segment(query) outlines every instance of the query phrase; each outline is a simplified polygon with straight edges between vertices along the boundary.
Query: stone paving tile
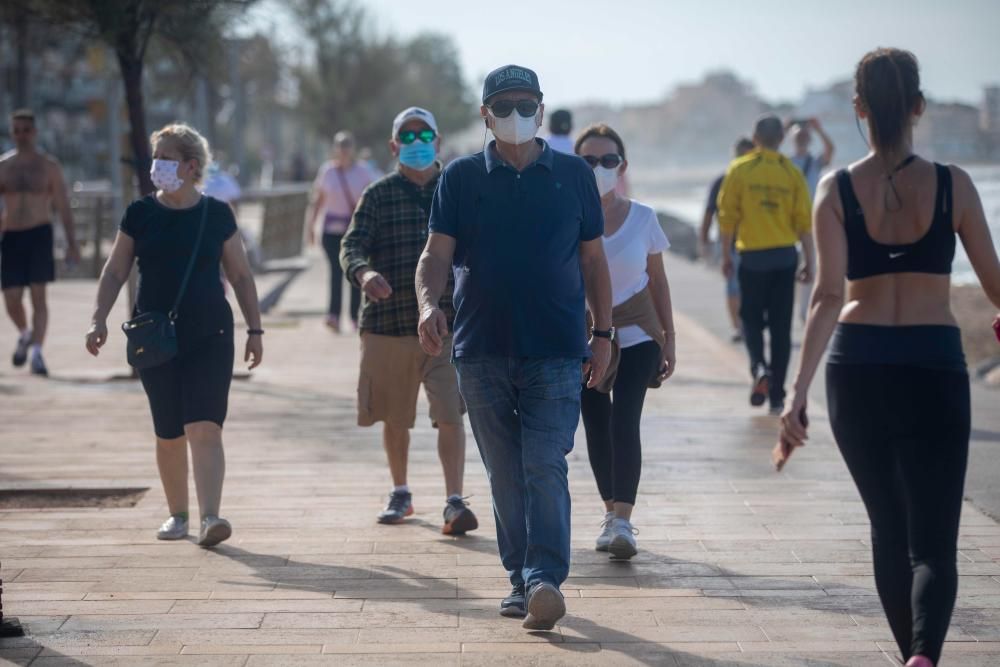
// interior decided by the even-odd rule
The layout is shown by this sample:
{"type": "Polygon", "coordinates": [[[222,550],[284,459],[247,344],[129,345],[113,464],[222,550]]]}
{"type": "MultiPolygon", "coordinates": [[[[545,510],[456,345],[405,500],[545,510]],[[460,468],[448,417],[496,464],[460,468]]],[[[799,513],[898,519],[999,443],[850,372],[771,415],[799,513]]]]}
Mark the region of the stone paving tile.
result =
{"type": "Polygon", "coordinates": [[[221,600],[220,599],[177,601],[171,609],[170,613],[202,614],[207,613],[263,613],[267,614],[280,613],[359,613],[362,609],[365,600],[355,600],[335,599],[328,597],[315,599],[287,599],[221,600]]]}
{"type": "Polygon", "coordinates": [[[230,654],[234,655],[275,654],[281,655],[318,654],[322,652],[322,645],[318,644],[312,645],[256,645],[250,646],[244,645],[194,644],[192,645],[185,645],[181,651],[181,655],[223,655],[230,654]]]}
{"type": "Polygon", "coordinates": [[[161,644],[136,646],[98,646],[80,645],[64,646],[59,649],[45,648],[41,655],[47,657],[58,657],[62,655],[77,656],[155,656],[178,655],[182,649],[182,645],[178,643],[170,644],[165,643],[161,644]]]}
{"type": "MultiPolygon", "coordinates": [[[[101,666],[116,667],[129,667],[136,665],[155,667],[186,667],[190,666],[219,667],[242,667],[246,662],[248,656],[186,656],[179,655],[175,656],[113,657],[103,657],[100,661],[101,666]]],[[[31,666],[46,667],[76,667],[82,664],[76,658],[64,656],[65,657],[40,657],[33,662],[31,666]]]]}
{"type": "Polygon", "coordinates": [[[416,610],[393,612],[331,613],[269,613],[265,615],[260,627],[265,628],[293,628],[300,629],[323,628],[437,628],[458,627],[459,623],[458,613],[449,618],[441,613],[429,613],[416,610]]]}
{"type": "MultiPolygon", "coordinates": [[[[148,486],[150,490],[134,508],[0,511],[0,554],[7,612],[26,619],[33,637],[0,641],[0,660],[53,664],[442,665],[712,665],[888,665],[895,650],[871,580],[870,537],[863,507],[829,434],[822,406],[815,406],[813,440],[779,476],[768,465],[776,421],[747,408],[742,351],[719,342],[683,313],[677,313],[681,366],[666,388],[649,394],[643,422],[644,472],[635,516],[641,552],[631,563],[613,563],[592,548],[602,515],[581,437],[568,458],[573,499],[573,565],[565,589],[569,614],[552,633],[526,633],[518,622],[498,617],[497,603],[510,589],[497,555],[488,487],[470,435],[466,488],[482,528],[463,540],[440,535],[441,478],[424,399],[412,434],[411,479],[418,514],[402,526],[375,525],[388,483],[378,430],[354,427],[357,338],[328,335],[317,316],[269,315],[268,359],[249,381],[234,382],[227,425],[227,477],[224,510],[236,529],[231,541],[213,550],[198,549],[191,541],[167,544],[154,539],[167,508],[156,475],[145,396],[136,383],[99,381],[122,370],[120,336],[114,332],[107,352],[95,361],[80,353],[78,332],[64,328],[71,317],[85,322],[94,284],[63,282],[53,287],[54,323],[48,357],[54,375],[48,383],[0,368],[0,423],[4,436],[31,442],[32,448],[5,454],[0,489],[38,485],[148,486]],[[54,410],[75,425],[72,433],[46,417],[54,410]]],[[[1000,525],[966,503],[960,540],[960,593],[944,665],[1000,665],[1000,525]]],[[[288,302],[320,312],[326,276],[320,263],[289,290],[288,302]]],[[[0,330],[0,350],[13,341],[0,330]]]]}
{"type": "Polygon", "coordinates": [[[236,646],[241,645],[251,646],[262,645],[303,645],[352,644],[357,643],[359,631],[355,629],[283,629],[263,628],[254,630],[246,629],[218,629],[211,632],[199,632],[196,628],[160,630],[151,641],[152,645],[165,643],[172,644],[194,645],[215,644],[236,646]]]}
{"type": "Polygon", "coordinates": [[[349,665],[361,667],[365,666],[378,667],[456,667],[467,664],[458,653],[449,653],[432,654],[404,653],[397,655],[390,655],[379,653],[367,654],[351,654],[349,659],[342,654],[280,656],[251,655],[245,667],[304,667],[349,665]]]}
{"type": "Polygon", "coordinates": [[[16,606],[18,615],[45,615],[62,614],[66,615],[113,614],[164,614],[170,611],[176,602],[172,599],[158,600],[72,601],[19,602],[16,606]]]}
{"type": "Polygon", "coordinates": [[[68,631],[76,630],[83,631],[121,629],[155,629],[194,628],[209,630],[235,628],[260,628],[263,614],[157,614],[101,615],[71,616],[62,628],[68,631]]]}

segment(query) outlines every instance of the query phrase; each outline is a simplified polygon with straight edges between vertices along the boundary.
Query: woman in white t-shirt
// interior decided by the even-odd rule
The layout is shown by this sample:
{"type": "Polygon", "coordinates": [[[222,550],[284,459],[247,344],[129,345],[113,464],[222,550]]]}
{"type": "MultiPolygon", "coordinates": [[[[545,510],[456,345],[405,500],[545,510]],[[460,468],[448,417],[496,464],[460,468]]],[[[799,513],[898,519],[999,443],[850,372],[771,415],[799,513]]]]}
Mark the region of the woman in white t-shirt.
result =
{"type": "Polygon", "coordinates": [[[589,458],[606,511],[601,535],[597,539],[596,550],[609,552],[613,558],[631,558],[637,551],[631,518],[641,471],[640,420],[647,387],[657,387],[673,373],[675,366],[674,330],[670,294],[661,253],[670,246],[653,209],[618,193],[616,186],[627,167],[624,145],[619,135],[607,125],[600,124],[587,127],[577,139],[575,150],[594,170],[605,220],[604,246],[612,283],[613,324],[616,328],[611,366],[602,384],[593,389],[583,388],[581,409],[587,440],[589,458]]]}

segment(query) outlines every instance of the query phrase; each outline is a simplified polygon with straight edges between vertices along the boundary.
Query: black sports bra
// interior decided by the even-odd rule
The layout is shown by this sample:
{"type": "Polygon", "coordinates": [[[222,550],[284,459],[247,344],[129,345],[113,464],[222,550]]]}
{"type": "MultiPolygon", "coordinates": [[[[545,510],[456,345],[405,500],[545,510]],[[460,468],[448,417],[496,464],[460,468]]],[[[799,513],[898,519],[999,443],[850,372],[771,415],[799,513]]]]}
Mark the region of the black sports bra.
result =
{"type": "Polygon", "coordinates": [[[848,248],[847,280],[856,280],[878,275],[909,272],[950,275],[956,244],[952,214],[952,183],[950,170],[945,166],[935,163],[937,178],[937,187],[933,220],[927,232],[914,243],[899,245],[882,244],[872,239],[867,230],[862,209],[851,184],[849,173],[846,169],[839,170],[836,175],[841,200],[845,216],[844,222],[848,248]]]}

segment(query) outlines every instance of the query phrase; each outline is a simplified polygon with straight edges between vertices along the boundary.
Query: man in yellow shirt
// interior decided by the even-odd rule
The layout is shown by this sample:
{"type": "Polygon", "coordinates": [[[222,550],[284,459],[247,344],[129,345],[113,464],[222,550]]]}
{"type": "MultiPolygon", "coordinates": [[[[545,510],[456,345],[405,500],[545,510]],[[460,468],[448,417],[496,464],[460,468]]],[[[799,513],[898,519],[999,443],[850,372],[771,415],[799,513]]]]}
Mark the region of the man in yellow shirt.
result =
{"type": "Polygon", "coordinates": [[[771,414],[781,414],[785,395],[784,386],[791,350],[791,334],[796,278],[802,281],[812,281],[814,262],[809,191],[801,172],[789,159],[778,152],[784,133],[783,124],[777,116],[767,114],[756,121],[753,138],[755,150],[731,163],[723,182],[718,199],[718,214],[723,250],[723,273],[728,277],[733,273],[732,238],[736,238],[735,247],[740,259],[738,274],[742,300],[740,311],[753,379],[750,403],[758,407],[769,401],[771,414]],[[770,332],[770,364],[765,360],[763,333],[765,326],[770,332]],[[797,246],[800,242],[805,257],[804,268],[799,272],[797,246]]]}

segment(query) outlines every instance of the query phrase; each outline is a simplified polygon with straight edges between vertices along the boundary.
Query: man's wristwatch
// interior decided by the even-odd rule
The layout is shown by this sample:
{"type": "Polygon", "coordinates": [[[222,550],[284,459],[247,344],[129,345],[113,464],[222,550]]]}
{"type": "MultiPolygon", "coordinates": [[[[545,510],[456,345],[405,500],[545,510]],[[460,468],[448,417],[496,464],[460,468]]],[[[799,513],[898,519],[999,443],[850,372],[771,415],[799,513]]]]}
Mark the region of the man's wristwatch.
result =
{"type": "Polygon", "coordinates": [[[616,329],[613,325],[607,330],[599,330],[595,328],[591,330],[592,336],[600,338],[605,338],[612,342],[616,336],[616,329]]]}

